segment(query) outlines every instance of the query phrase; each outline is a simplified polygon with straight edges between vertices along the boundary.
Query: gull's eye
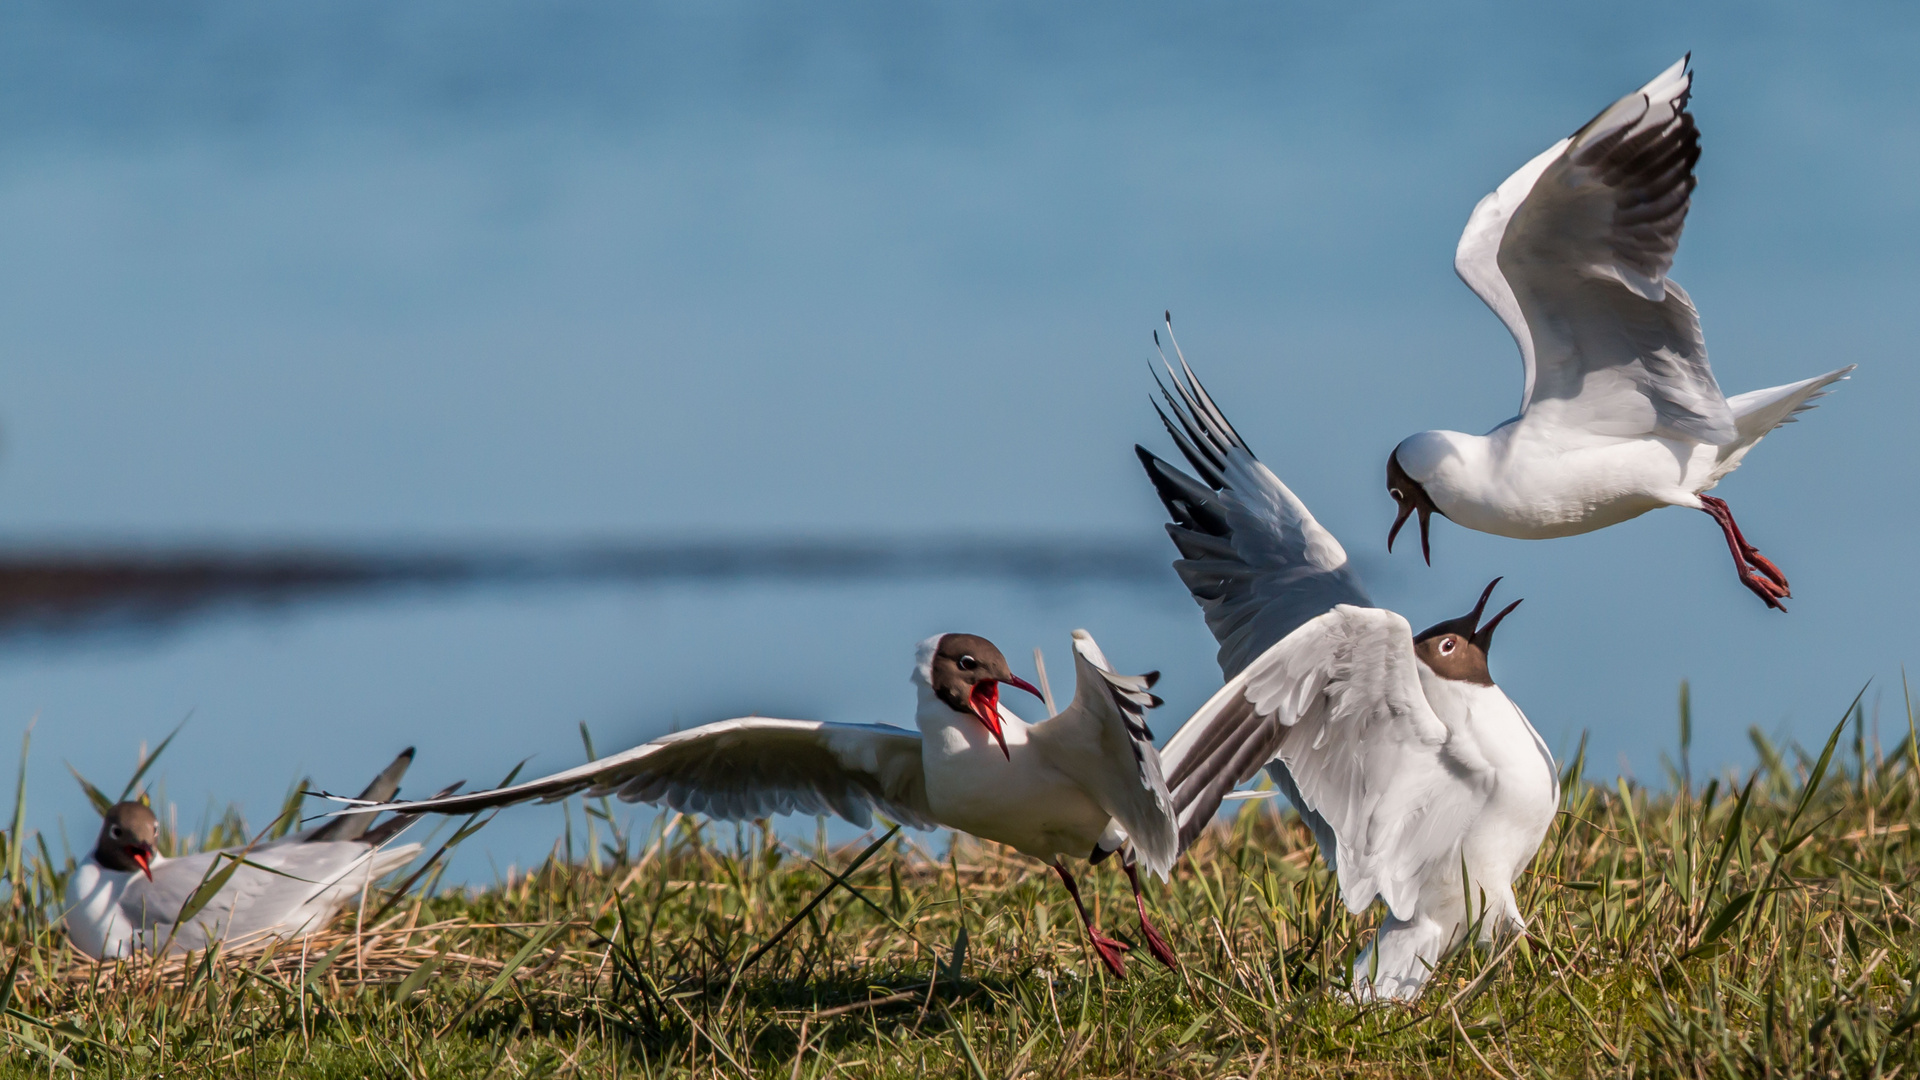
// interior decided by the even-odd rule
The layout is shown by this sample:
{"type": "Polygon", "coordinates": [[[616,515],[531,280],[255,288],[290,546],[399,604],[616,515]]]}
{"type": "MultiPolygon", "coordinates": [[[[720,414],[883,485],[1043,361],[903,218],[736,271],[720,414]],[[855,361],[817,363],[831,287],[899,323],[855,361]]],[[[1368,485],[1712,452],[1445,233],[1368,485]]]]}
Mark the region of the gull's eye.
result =
{"type": "Polygon", "coordinates": [[[964,671],[971,671],[976,669],[979,665],[977,660],[970,655],[962,655],[957,662],[957,666],[964,671]]]}
{"type": "Polygon", "coordinates": [[[1399,501],[1404,501],[1405,496],[1402,491],[1397,487],[1389,487],[1390,496],[1399,501]]]}
{"type": "Polygon", "coordinates": [[[119,826],[116,825],[109,828],[109,835],[116,839],[120,839],[122,836],[122,831],[119,826]]]}
{"type": "Polygon", "coordinates": [[[1450,655],[1455,651],[1456,645],[1456,641],[1451,637],[1443,639],[1439,646],[1439,650],[1442,655],[1450,655]]]}

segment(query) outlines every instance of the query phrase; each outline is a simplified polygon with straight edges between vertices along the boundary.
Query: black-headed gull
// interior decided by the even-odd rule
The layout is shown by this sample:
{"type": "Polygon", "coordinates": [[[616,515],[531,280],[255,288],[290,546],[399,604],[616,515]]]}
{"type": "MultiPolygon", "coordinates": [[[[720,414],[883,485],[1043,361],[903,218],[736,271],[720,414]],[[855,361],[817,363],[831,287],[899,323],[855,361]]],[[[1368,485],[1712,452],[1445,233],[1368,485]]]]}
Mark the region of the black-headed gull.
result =
{"type": "Polygon", "coordinates": [[[1666,505],[1702,509],[1722,528],[1741,582],[1776,610],[1790,593],[1785,575],[1746,541],[1725,502],[1707,494],[1764,435],[1802,411],[1853,368],[1726,398],[1709,365],[1699,318],[1689,296],[1668,276],[1689,207],[1700,143],[1688,105],[1691,76],[1686,57],[1526,164],[1477,204],[1458,243],[1455,265],[1460,276],[1505,323],[1521,351],[1525,379],[1520,413],[1481,437],[1450,431],[1424,431],[1399,442],[1387,464],[1387,489],[1399,505],[1388,546],[1411,515],[1418,515],[1423,556],[1430,562],[1429,518],[1435,512],[1474,530],[1521,539],[1546,539],[1594,531],[1666,505]]]}
{"type": "Polygon", "coordinates": [[[1494,630],[1518,601],[1481,623],[1492,583],[1469,614],[1414,634],[1404,617],[1371,604],[1338,541],[1246,446],[1182,360],[1185,379],[1175,376],[1167,429],[1204,484],[1141,448],[1136,449],[1173,521],[1166,527],[1182,557],[1174,566],[1205,613],[1227,682],[1167,743],[1161,755],[1184,846],[1204,829],[1226,795],[1265,768],[1310,827],[1351,911],[1359,913],[1380,898],[1391,914],[1353,968],[1353,991],[1357,998],[1415,998],[1432,968],[1480,921],[1481,939],[1525,928],[1511,885],[1534,857],[1558,808],[1558,778],[1552,756],[1522,712],[1493,682],[1486,661],[1494,630]]]}
{"type": "MultiPolygon", "coordinates": [[[[420,845],[383,846],[412,820],[399,816],[372,829],[373,813],[343,816],[310,830],[247,848],[231,848],[168,859],[154,850],[160,827],[152,809],[139,802],[121,802],[108,809],[94,850],[73,870],[64,919],[70,940],[79,951],[96,960],[122,958],[139,951],[181,952],[205,949],[217,941],[228,952],[260,947],[273,940],[295,938],[321,930],[344,905],[356,900],[371,883],[412,861],[420,845]],[[245,860],[208,901],[181,926],[178,915],[200,887],[231,866],[236,858],[245,860]]],[[[361,798],[379,801],[391,800],[414,753],[410,747],[371,783],[361,798]]]]}
{"type": "Polygon", "coordinates": [[[488,791],[381,807],[411,813],[463,813],[530,800],[553,801],[581,791],[731,820],[753,820],[786,813],[833,814],[864,828],[875,813],[917,828],[949,828],[1001,843],[1054,867],[1076,905],[1097,954],[1114,975],[1121,975],[1124,945],[1097,930],[1066,864],[1068,858],[1100,859],[1125,845],[1133,856],[1124,860],[1150,951],[1172,968],[1175,957],[1148,921],[1134,862],[1165,879],[1178,853],[1175,821],[1144,711],[1161,703],[1149,690],[1158,677],[1115,674],[1090,634],[1072,634],[1078,684],[1072,704],[1052,718],[1029,726],[998,700],[1000,683],[1040,693],[1011,671],[1001,651],[983,637],[953,632],[920,643],[911,681],[918,687],[917,733],[891,726],[753,717],[725,720],[682,731],[551,776],[488,791]]]}

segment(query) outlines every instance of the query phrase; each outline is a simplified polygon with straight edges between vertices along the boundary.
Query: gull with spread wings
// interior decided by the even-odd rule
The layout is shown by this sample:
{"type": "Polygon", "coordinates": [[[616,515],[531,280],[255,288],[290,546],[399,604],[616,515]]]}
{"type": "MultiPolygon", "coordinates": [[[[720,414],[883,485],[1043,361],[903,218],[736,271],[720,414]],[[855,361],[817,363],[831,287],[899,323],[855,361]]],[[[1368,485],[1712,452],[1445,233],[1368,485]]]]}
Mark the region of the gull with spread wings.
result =
{"type": "Polygon", "coordinates": [[[1065,861],[1075,857],[1097,862],[1122,849],[1147,945],[1157,959],[1174,968],[1176,958],[1148,919],[1135,864],[1165,879],[1178,852],[1175,819],[1145,713],[1161,701],[1150,692],[1158,673],[1130,677],[1114,672],[1091,635],[1077,629],[1072,637],[1077,676],[1076,695],[1066,710],[1029,725],[999,701],[1001,683],[1039,695],[1032,685],[1012,673],[1000,649],[983,637],[952,632],[921,642],[911,680],[918,689],[917,732],[891,726],[753,717],[724,720],[679,732],[548,777],[473,794],[371,807],[408,813],[464,813],[536,799],[551,802],[582,791],[731,820],[753,820],[780,814],[833,814],[865,828],[875,813],[917,828],[949,828],[998,842],[1052,866],[1071,895],[1098,957],[1115,976],[1123,975],[1122,953],[1129,947],[1097,930],[1065,861]]]}
{"type": "Polygon", "coordinates": [[[1387,488],[1399,507],[1388,547],[1410,516],[1418,515],[1422,553],[1430,563],[1429,520],[1434,512],[1477,531],[1521,539],[1555,538],[1598,530],[1666,505],[1703,510],[1720,526],[1742,584],[1778,611],[1790,593],[1786,576],[1744,537],[1725,501],[1708,494],[1766,434],[1805,410],[1854,367],[1726,398],[1709,365],[1698,313],[1685,291],[1668,277],[1690,205],[1700,137],[1688,107],[1692,75],[1684,58],[1522,167],[1477,204],[1458,243],[1455,265],[1460,276],[1504,322],[1520,349],[1525,374],[1520,414],[1481,436],[1443,430],[1420,432],[1401,441],[1387,460],[1387,488]]]}
{"type": "Polygon", "coordinates": [[[1558,778],[1552,756],[1519,708],[1494,684],[1487,663],[1494,630],[1519,601],[1481,622],[1495,579],[1470,613],[1415,633],[1401,615],[1372,605],[1338,541],[1246,446],[1183,360],[1161,418],[1198,480],[1140,447],[1135,448],[1171,518],[1166,528],[1181,556],[1174,566],[1205,614],[1227,682],[1166,744],[1161,759],[1185,847],[1205,828],[1225,798],[1264,768],[1309,826],[1350,910],[1358,914],[1379,899],[1390,915],[1353,968],[1353,993],[1362,1000],[1416,998],[1432,969],[1479,924],[1482,939],[1525,929],[1511,886],[1535,855],[1558,808],[1558,778]]]}

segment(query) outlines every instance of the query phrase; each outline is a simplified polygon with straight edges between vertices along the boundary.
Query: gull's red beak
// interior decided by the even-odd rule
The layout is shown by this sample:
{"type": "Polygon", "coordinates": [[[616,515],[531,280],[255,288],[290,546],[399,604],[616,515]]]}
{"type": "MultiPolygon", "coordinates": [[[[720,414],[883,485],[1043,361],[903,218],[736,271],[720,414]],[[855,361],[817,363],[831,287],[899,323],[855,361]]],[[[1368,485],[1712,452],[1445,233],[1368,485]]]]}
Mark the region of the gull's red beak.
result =
{"type": "Polygon", "coordinates": [[[152,879],[150,864],[152,850],[150,846],[142,844],[128,849],[129,855],[150,882],[152,879]]]}
{"type": "Polygon", "coordinates": [[[1020,677],[1011,675],[1004,681],[1036,697],[1044,702],[1045,698],[1041,691],[1020,677]]]}
{"type": "MultiPolygon", "coordinates": [[[[1010,753],[1005,738],[999,712],[999,683],[991,678],[974,684],[969,700],[973,710],[997,741],[1006,757],[1010,760],[1010,753]]],[[[1043,700],[1044,696],[1031,684],[1017,676],[1009,675],[1004,681],[1043,700]]]]}
{"type": "Polygon", "coordinates": [[[970,695],[970,703],[974,712],[999,744],[1005,757],[1011,760],[998,711],[999,703],[998,682],[987,678],[975,684],[970,695]]]}

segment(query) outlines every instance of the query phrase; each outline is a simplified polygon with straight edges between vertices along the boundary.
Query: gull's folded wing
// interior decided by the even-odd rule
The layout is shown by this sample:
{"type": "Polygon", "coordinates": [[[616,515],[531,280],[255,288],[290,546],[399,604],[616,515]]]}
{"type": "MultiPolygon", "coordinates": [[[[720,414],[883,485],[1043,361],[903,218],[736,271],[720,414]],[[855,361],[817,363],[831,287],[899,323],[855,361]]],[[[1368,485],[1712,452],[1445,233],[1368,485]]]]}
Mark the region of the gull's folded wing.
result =
{"type": "Polygon", "coordinates": [[[1689,208],[1700,139],[1687,105],[1692,78],[1685,57],[1642,88],[1618,100],[1577,132],[1527,163],[1477,204],[1459,241],[1455,264],[1459,275],[1507,325],[1522,352],[1525,377],[1522,413],[1551,406],[1563,425],[1609,436],[1665,435],[1719,445],[1735,439],[1735,418],[1710,369],[1696,311],[1683,290],[1667,279],[1689,208]]]}
{"type": "Polygon", "coordinates": [[[1347,906],[1358,913],[1379,896],[1402,918],[1410,914],[1423,880],[1458,863],[1460,836],[1492,792],[1493,772],[1467,733],[1451,731],[1430,707],[1422,690],[1410,627],[1394,612],[1342,605],[1308,622],[1247,666],[1199,710],[1161,752],[1186,845],[1207,825],[1223,796],[1273,761],[1272,775],[1311,827],[1338,877],[1347,906]]]}
{"type": "Polygon", "coordinates": [[[781,814],[834,814],[865,828],[876,811],[900,823],[926,829],[937,826],[927,805],[919,735],[894,727],[752,717],[721,721],[671,735],[548,777],[492,790],[378,807],[408,813],[467,813],[535,799],[553,801],[581,791],[591,796],[616,795],[624,801],[665,805],[677,810],[731,820],[749,820],[781,814]]]}
{"type": "Polygon", "coordinates": [[[1101,807],[1125,829],[1138,864],[1165,879],[1179,851],[1174,812],[1145,713],[1162,702],[1149,692],[1159,673],[1128,677],[1114,672],[1093,638],[1082,629],[1073,632],[1077,682],[1074,700],[1059,715],[1033,727],[1031,737],[1052,765],[1094,794],[1101,807]]]}
{"type": "Polygon", "coordinates": [[[1139,446],[1135,448],[1173,522],[1165,527],[1182,557],[1173,566],[1200,606],[1219,645],[1218,659],[1224,675],[1230,678],[1297,627],[1338,604],[1372,605],[1339,543],[1276,476],[1252,454],[1182,358],[1180,374],[1172,374],[1173,392],[1162,390],[1173,418],[1161,413],[1167,429],[1203,484],[1139,446]]]}
{"type": "Polygon", "coordinates": [[[146,948],[203,949],[216,940],[233,946],[258,944],[265,936],[292,936],[313,932],[343,904],[358,897],[364,885],[411,861],[420,845],[378,849],[361,842],[285,839],[244,851],[204,852],[154,865],[152,879],[133,877],[118,905],[130,925],[145,931],[146,948]],[[249,865],[239,866],[221,890],[182,927],[171,925],[192,895],[208,877],[230,865],[224,856],[242,854],[249,865]]]}

